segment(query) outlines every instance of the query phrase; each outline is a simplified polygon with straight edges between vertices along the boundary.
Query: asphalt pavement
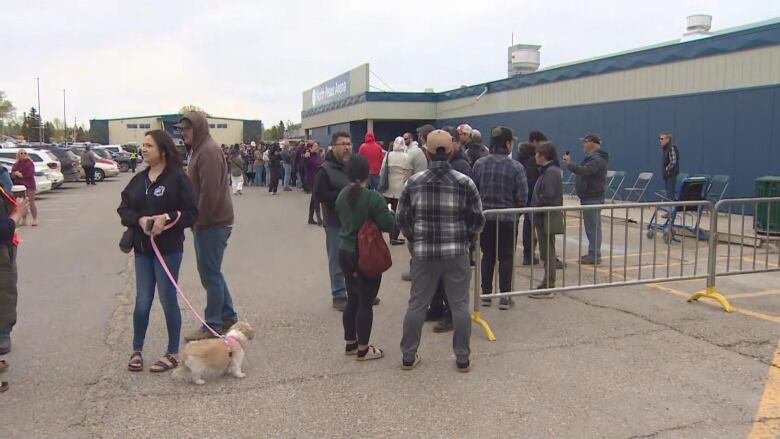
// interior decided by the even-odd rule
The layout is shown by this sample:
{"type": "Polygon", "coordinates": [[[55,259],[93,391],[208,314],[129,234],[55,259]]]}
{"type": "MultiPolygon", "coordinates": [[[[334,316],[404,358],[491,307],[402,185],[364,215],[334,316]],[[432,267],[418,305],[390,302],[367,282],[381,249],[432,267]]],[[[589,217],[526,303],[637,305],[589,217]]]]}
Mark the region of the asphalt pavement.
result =
{"type": "MultiPolygon", "coordinates": [[[[702,288],[702,281],[559,294],[554,300],[518,299],[516,308],[503,312],[494,307],[483,312],[499,339],[490,343],[476,325],[472,335],[473,369],[468,375],[456,372],[450,334],[433,334],[431,324],[425,325],[420,352],[423,362],[415,371],[401,372],[399,344],[409,285],[400,276],[409,261],[405,247],[392,247],[394,265],[384,278],[374,320],[372,343],[385,350],[386,358],[361,364],[343,355],[341,314],[331,308],[323,229],[305,224],[309,198],[299,191],[270,196],[263,188],[244,187],[244,195],[234,197],[237,222],[225,258],[224,271],[240,315],[254,326],[258,337],[251,343],[242,381],[227,376],[198,386],[161,375],[127,372],[126,365],[131,349],[134,284],[132,260],[116,247],[122,231],[115,209],[129,173],[92,187],[72,184],[44,196],[39,203],[41,227],[22,229],[19,256],[19,322],[13,334],[13,352],[5,357],[12,365],[3,378],[11,381],[11,389],[0,397],[0,438],[207,438],[408,438],[746,438],[754,427],[767,383],[780,332],[780,296],[768,293],[740,300],[746,312],[726,313],[708,303],[687,304],[681,295],[702,288]]],[[[199,310],[206,303],[195,265],[191,236],[188,231],[180,284],[199,310]]],[[[164,351],[166,335],[161,308],[155,301],[144,355],[148,366],[164,351]]],[[[723,289],[736,293],[759,292],[777,284],[777,275],[763,274],[725,279],[723,289]]],[[[195,319],[183,309],[184,332],[196,327],[195,319]]]]}

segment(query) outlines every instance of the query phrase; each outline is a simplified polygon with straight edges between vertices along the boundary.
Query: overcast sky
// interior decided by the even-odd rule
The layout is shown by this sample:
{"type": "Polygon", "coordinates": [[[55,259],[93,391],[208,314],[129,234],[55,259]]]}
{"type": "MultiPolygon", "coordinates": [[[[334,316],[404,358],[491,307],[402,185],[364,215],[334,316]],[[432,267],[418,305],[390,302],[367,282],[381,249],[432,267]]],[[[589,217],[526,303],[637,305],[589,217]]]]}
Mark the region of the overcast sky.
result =
{"type": "MultiPolygon", "coordinates": [[[[714,31],[780,17],[780,0],[717,1],[713,0],[593,1],[486,0],[474,1],[433,0],[229,1],[97,1],[75,0],[32,1],[2,0],[3,45],[0,84],[20,114],[36,104],[36,77],[41,77],[41,105],[44,118],[62,117],[62,89],[67,89],[69,126],[77,116],[79,123],[92,119],[175,113],[183,104],[195,104],[218,116],[261,119],[267,124],[285,120],[300,121],[302,91],[367,61],[375,73],[395,91],[420,91],[429,86],[439,91],[506,77],[507,49],[514,31],[515,42],[541,43],[542,67],[593,57],[679,38],[685,30],[685,16],[695,13],[712,14],[714,31]]],[[[371,75],[372,85],[388,88],[371,75]]]]}

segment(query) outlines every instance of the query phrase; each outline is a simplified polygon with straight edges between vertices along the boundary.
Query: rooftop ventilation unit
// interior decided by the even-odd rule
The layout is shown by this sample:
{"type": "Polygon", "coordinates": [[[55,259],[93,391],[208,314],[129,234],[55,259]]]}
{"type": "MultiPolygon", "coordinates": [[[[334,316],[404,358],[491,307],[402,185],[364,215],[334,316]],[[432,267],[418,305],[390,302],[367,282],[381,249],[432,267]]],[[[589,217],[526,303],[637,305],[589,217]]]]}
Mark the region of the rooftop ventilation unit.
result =
{"type": "Polygon", "coordinates": [[[684,38],[689,38],[704,37],[711,34],[710,30],[712,22],[712,16],[704,14],[695,14],[687,17],[687,24],[686,33],[682,34],[684,38]]]}
{"type": "Polygon", "coordinates": [[[537,71],[540,65],[540,45],[524,44],[517,44],[508,48],[508,76],[511,77],[527,74],[537,71]]]}

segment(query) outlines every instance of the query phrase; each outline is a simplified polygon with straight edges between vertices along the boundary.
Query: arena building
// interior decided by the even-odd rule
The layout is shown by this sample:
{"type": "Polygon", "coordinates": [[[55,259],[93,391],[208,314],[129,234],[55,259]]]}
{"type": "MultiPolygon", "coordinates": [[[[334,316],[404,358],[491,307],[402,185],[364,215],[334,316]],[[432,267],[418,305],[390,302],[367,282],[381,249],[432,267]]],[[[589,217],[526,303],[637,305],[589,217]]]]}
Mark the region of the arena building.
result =
{"type": "MultiPolygon", "coordinates": [[[[90,121],[90,133],[92,141],[103,144],[113,144],[142,143],[145,132],[152,129],[162,129],[168,131],[176,140],[181,140],[180,130],[172,126],[180,119],[181,114],[163,115],[107,119],[94,119],[90,121]]],[[[218,144],[233,144],[252,141],[261,141],[264,126],[260,120],[251,120],[217,117],[208,117],[208,121],[211,135],[218,144]]]]}
{"type": "Polygon", "coordinates": [[[509,48],[508,78],[443,92],[381,92],[369,90],[369,66],[365,64],[303,92],[302,126],[308,136],[328,145],[331,132],[349,130],[359,144],[369,129],[387,145],[396,136],[426,123],[438,126],[468,123],[486,135],[493,126],[504,125],[513,129],[520,138],[526,138],[530,130],[541,129],[562,151],[569,150],[581,158],[580,137],[593,132],[600,135],[605,149],[611,153],[610,169],[627,171],[629,185],[642,170],[656,173],[650,189],[661,187],[658,133],[672,131],[681,156],[681,172],[692,174],[725,174],[731,177],[728,197],[754,195],[755,177],[780,174],[780,18],[715,32],[710,31],[711,16],[688,16],[688,29],[681,39],[651,46],[539,70],[539,46],[517,45],[509,48]]]}

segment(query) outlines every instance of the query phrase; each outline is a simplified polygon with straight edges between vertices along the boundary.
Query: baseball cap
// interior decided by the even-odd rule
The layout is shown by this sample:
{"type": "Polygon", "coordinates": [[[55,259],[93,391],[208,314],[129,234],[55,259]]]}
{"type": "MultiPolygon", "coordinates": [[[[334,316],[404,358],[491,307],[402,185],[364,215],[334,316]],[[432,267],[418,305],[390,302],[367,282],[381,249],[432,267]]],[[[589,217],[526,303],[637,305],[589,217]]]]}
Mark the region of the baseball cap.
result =
{"type": "Polygon", "coordinates": [[[426,147],[430,154],[435,154],[438,148],[444,148],[448,155],[452,150],[453,144],[453,140],[451,135],[448,131],[440,130],[435,130],[428,134],[426,147]]]}
{"type": "Polygon", "coordinates": [[[178,123],[174,124],[173,126],[177,128],[188,128],[192,126],[192,122],[187,118],[184,117],[180,118],[178,123]]]}
{"type": "Polygon", "coordinates": [[[507,141],[512,141],[516,140],[513,131],[509,128],[502,126],[496,126],[491,131],[490,147],[501,146],[505,146],[507,141]]]}
{"type": "Polygon", "coordinates": [[[581,141],[586,142],[590,141],[595,143],[601,145],[601,140],[599,136],[594,134],[590,134],[580,139],[581,141]]]}
{"type": "Polygon", "coordinates": [[[418,134],[419,135],[425,137],[430,133],[435,130],[434,126],[430,124],[426,124],[421,126],[416,130],[418,134]]]}
{"type": "Polygon", "coordinates": [[[472,127],[470,125],[466,124],[462,124],[457,127],[457,130],[458,134],[464,134],[471,135],[473,131],[472,127]]]}

